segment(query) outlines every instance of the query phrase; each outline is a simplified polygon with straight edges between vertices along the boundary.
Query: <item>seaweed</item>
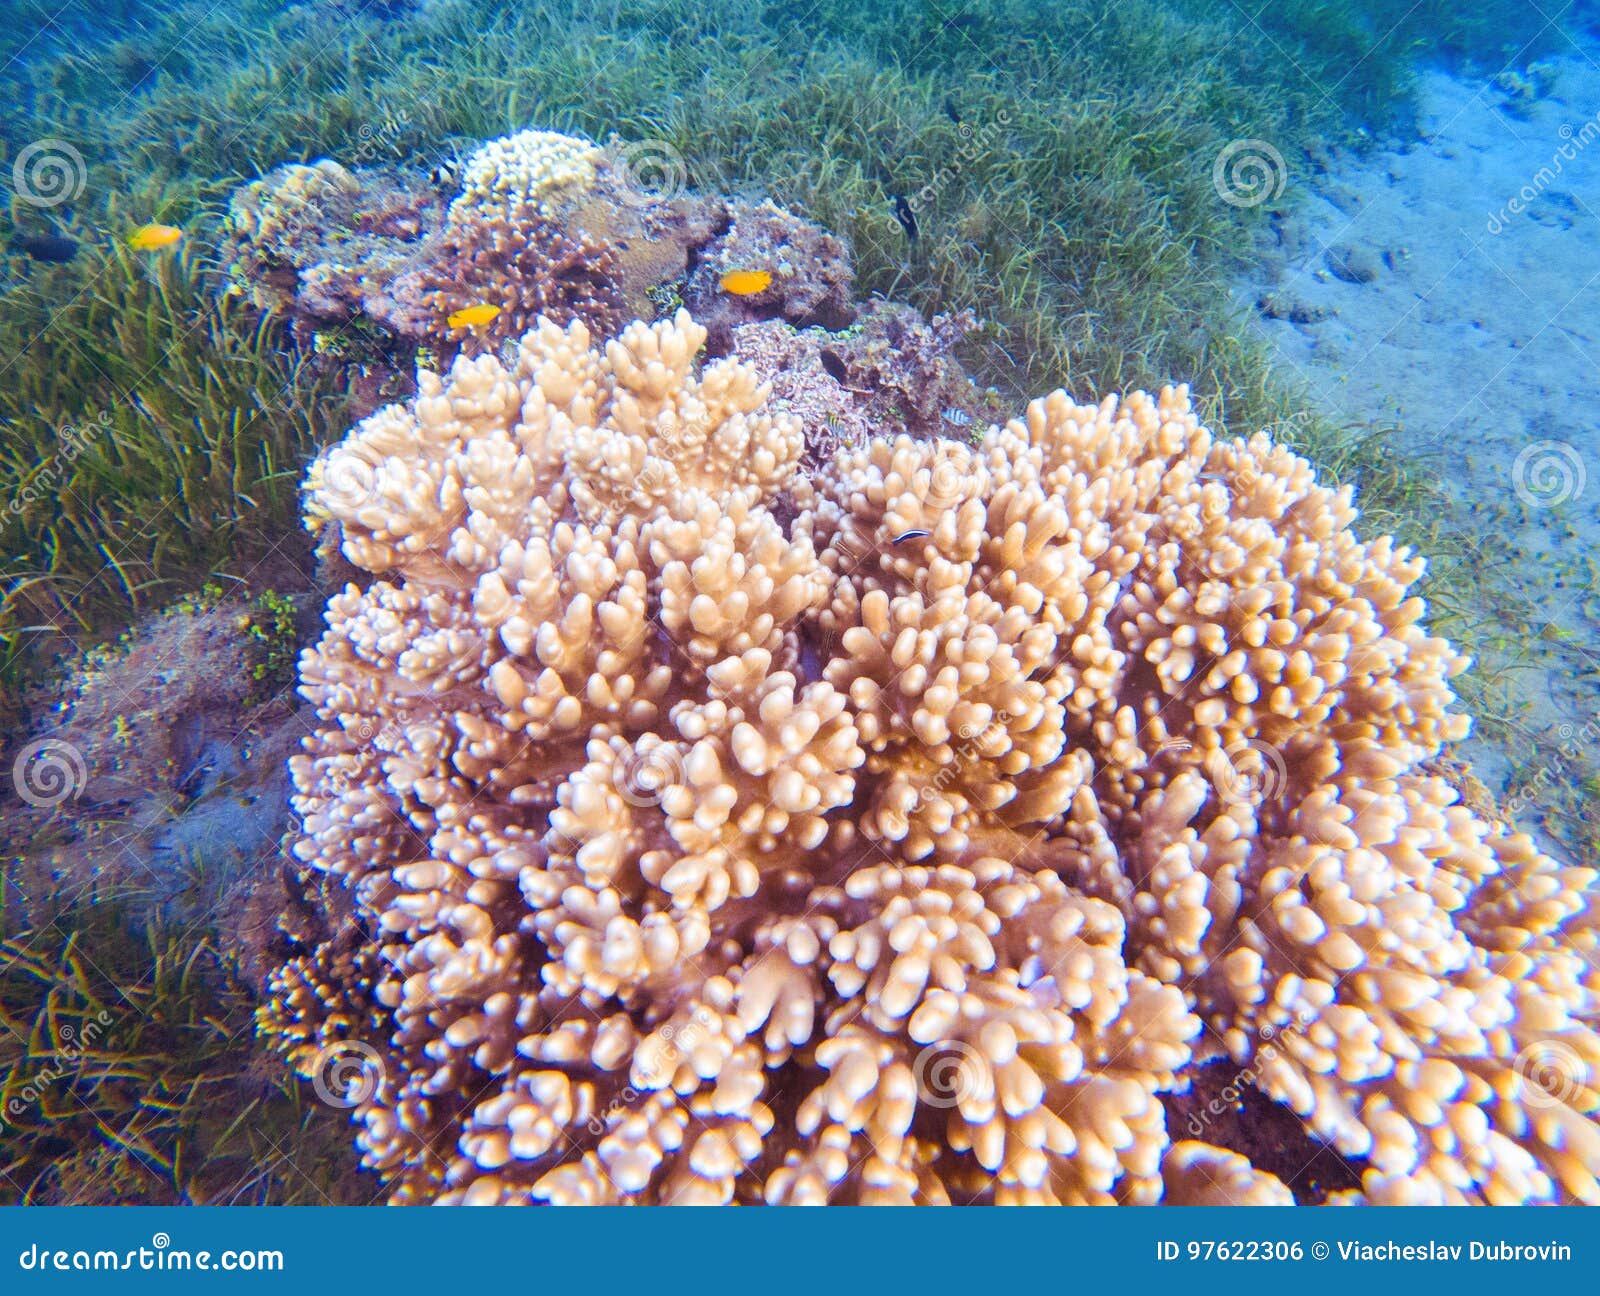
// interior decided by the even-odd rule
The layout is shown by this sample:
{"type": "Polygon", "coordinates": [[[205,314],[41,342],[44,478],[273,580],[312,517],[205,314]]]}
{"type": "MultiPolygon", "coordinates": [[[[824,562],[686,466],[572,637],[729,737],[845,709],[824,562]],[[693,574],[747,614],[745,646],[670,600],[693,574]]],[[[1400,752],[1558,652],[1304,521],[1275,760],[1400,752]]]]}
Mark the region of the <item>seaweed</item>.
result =
{"type": "Polygon", "coordinates": [[[290,1204],[365,1203],[373,1194],[349,1165],[346,1113],[311,1102],[287,1072],[254,1046],[254,999],[206,933],[179,929],[141,911],[133,895],[81,901],[13,932],[0,932],[0,1117],[5,1133],[0,1161],[0,1203],[290,1204]]]}
{"type": "Polygon", "coordinates": [[[177,255],[143,256],[115,242],[88,248],[82,262],[12,291],[7,332],[32,326],[25,353],[15,360],[0,393],[0,683],[17,682],[33,642],[49,647],[88,636],[170,598],[219,567],[241,566],[247,574],[275,549],[294,561],[301,547],[295,520],[298,477],[322,419],[339,417],[340,396],[283,347],[280,329],[206,288],[202,250],[192,243],[177,255]]]}

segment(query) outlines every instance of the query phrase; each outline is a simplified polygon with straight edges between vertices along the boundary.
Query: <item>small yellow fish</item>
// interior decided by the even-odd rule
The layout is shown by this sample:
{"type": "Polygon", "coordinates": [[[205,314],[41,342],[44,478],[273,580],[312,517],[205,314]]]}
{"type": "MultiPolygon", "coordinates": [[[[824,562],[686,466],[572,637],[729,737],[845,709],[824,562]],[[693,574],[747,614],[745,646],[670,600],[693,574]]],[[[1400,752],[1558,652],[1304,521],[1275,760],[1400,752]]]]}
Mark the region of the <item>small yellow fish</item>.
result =
{"type": "Polygon", "coordinates": [[[486,303],[478,303],[455,311],[447,316],[447,323],[453,329],[476,329],[492,322],[501,312],[500,307],[486,303]]]}
{"type": "Polygon", "coordinates": [[[723,275],[720,281],[721,288],[733,296],[748,296],[757,294],[768,288],[772,281],[771,273],[764,270],[734,270],[723,275]]]}
{"type": "Polygon", "coordinates": [[[144,252],[162,250],[176,245],[183,238],[183,231],[178,227],[152,223],[140,227],[128,236],[128,245],[137,251],[144,252]]]}

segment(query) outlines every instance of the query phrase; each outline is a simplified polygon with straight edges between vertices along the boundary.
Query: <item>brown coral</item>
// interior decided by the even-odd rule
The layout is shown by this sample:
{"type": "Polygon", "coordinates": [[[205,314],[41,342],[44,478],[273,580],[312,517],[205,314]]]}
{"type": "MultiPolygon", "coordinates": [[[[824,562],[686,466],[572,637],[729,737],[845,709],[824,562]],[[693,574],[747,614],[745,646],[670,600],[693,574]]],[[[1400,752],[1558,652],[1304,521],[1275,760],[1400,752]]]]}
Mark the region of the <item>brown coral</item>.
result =
{"type": "Polygon", "coordinates": [[[448,362],[463,345],[475,352],[521,336],[540,315],[563,323],[580,318],[597,334],[610,337],[626,320],[651,312],[653,294],[685,275],[692,250],[711,241],[727,222],[721,200],[690,195],[643,197],[627,188],[611,158],[587,140],[546,131],[526,131],[484,143],[462,162],[458,181],[443,167],[431,177],[395,167],[347,168],[332,160],[286,165],[237,190],[230,200],[224,249],[231,290],[262,311],[285,314],[299,342],[322,363],[340,362],[371,377],[362,387],[391,389],[409,379],[417,346],[430,346],[448,362]],[[452,312],[484,303],[500,310],[490,326],[473,332],[448,325],[452,312]]]}
{"type": "Polygon", "coordinates": [[[499,313],[489,326],[469,332],[484,346],[519,337],[541,316],[563,324],[579,318],[605,337],[616,331],[625,320],[623,295],[617,284],[616,256],[611,248],[566,230],[542,205],[525,199],[486,209],[459,202],[453,205],[435,252],[424,267],[396,283],[395,295],[420,301],[428,332],[442,343],[461,341],[470,330],[453,328],[447,320],[454,311],[479,304],[495,305],[499,313]]]}
{"type": "MultiPolygon", "coordinates": [[[[694,364],[704,332],[684,315],[591,350],[586,329],[543,323],[523,339],[513,369],[486,355],[421,379],[414,404],[380,411],[319,461],[309,485],[312,516],[376,582],[338,595],[301,675],[320,727],[294,765],[302,861],[350,886],[384,966],[371,997],[389,1016],[365,1041],[385,1065],[359,1109],[363,1152],[403,1201],[1127,1202],[1282,1199],[1282,1185],[1224,1148],[1170,1144],[1161,1096],[1224,1053],[1334,1146],[1367,1159],[1373,1199],[1594,1200],[1596,1191],[1594,931],[1581,890],[1591,880],[1478,817],[1421,764],[1463,731],[1447,682],[1461,662],[1421,628],[1417,560],[1385,540],[1358,542],[1349,494],[1318,487],[1307,464],[1264,438],[1219,443],[1197,422],[1182,388],[1081,407],[1057,392],[975,448],[951,441],[873,440],[803,472],[801,431],[742,363],[694,364]]],[[[315,954],[286,971],[279,1016],[315,1038],[338,998],[305,990],[319,975],[315,954]]]]}

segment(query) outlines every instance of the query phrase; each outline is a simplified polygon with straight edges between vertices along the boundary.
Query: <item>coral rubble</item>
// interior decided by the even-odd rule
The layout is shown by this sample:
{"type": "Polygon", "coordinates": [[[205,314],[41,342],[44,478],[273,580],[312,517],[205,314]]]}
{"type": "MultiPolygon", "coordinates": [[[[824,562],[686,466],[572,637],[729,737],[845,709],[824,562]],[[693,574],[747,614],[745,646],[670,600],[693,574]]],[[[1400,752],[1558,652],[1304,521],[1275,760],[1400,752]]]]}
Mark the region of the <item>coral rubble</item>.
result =
{"type": "Polygon", "coordinates": [[[860,444],[870,437],[906,433],[918,437],[953,435],[980,438],[988,424],[1003,415],[997,392],[979,392],[957,358],[956,347],[978,324],[970,312],[925,321],[912,307],[876,299],[860,306],[850,327],[833,333],[818,327],[798,329],[780,318],[739,324],[732,329],[729,353],[759,369],[771,386],[773,407],[785,409],[800,418],[813,459],[820,462],[840,445],[860,444]]]}
{"type": "MultiPolygon", "coordinates": [[[[228,964],[256,986],[282,958],[273,945],[284,886],[278,874],[279,842],[289,822],[287,762],[312,719],[276,667],[292,665],[302,606],[309,633],[321,598],[278,599],[281,621],[262,615],[262,601],[228,600],[212,589],[137,622],[116,645],[96,648],[75,663],[59,683],[29,698],[35,722],[3,753],[16,795],[0,818],[0,846],[9,855],[5,897],[13,921],[38,922],[75,903],[120,904],[141,925],[158,915],[185,928],[225,911],[231,919],[215,943],[228,964]]],[[[298,574],[284,565],[278,572],[294,581],[298,574]]]]}
{"type": "Polygon", "coordinates": [[[768,375],[735,358],[696,365],[706,332],[683,313],[595,347],[584,323],[538,323],[509,362],[487,353],[419,377],[416,400],[376,412],[319,459],[308,482],[308,514],[324,541],[373,578],[330,599],[325,634],[300,665],[318,728],[292,766],[300,861],[348,899],[338,936],[285,965],[265,1020],[308,1074],[352,1048],[373,1061],[356,1110],[364,1156],[402,1202],[1109,1202],[1287,1200],[1285,1185],[1232,1149],[1169,1135],[1164,1099],[1223,1058],[1338,1151],[1363,1160],[1370,1200],[1596,1201],[1600,1194],[1591,872],[1563,868],[1471,809],[1425,763],[1465,731],[1448,683],[1464,662],[1422,626],[1418,559],[1385,539],[1357,540],[1351,493],[1318,486],[1308,463],[1267,439],[1215,440],[1179,388],[1080,406],[1058,391],[980,441],[875,437],[806,465],[799,419],[771,405],[768,375]]]}

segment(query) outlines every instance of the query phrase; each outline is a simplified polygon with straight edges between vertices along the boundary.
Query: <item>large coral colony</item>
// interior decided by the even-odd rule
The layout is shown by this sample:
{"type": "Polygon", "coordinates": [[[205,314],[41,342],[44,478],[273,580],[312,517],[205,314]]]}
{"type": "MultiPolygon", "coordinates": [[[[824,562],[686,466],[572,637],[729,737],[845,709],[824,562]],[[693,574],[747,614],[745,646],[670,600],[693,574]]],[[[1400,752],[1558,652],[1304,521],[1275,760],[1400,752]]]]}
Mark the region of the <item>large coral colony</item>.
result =
{"type": "Polygon", "coordinates": [[[1291,1201],[1290,1186],[1233,1148],[1185,1137],[1166,1105],[1208,1064],[1232,1068],[1362,1171],[1338,1201],[1597,1202],[1597,927],[1585,896],[1593,871],[1563,866],[1462,801],[1434,758],[1468,729],[1447,682],[1465,663],[1422,626],[1421,561],[1385,539],[1357,540],[1351,491],[1319,486],[1308,463],[1263,435],[1225,441],[1202,427],[1183,387],[1080,406],[1058,391],[979,438],[883,435],[837,444],[772,396],[771,377],[737,355],[702,359],[706,329],[682,312],[602,338],[583,318],[531,320],[518,338],[418,376],[415,399],[379,409],[316,460],[307,483],[308,521],[359,576],[328,600],[325,633],[300,664],[319,725],[292,766],[303,878],[321,930],[278,970],[263,1021],[309,1077],[348,1061],[361,1153],[399,1203],[1102,1203],[1291,1201]]]}

